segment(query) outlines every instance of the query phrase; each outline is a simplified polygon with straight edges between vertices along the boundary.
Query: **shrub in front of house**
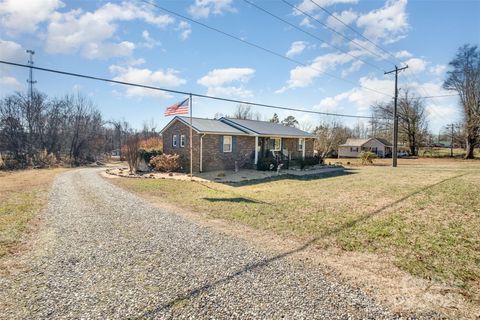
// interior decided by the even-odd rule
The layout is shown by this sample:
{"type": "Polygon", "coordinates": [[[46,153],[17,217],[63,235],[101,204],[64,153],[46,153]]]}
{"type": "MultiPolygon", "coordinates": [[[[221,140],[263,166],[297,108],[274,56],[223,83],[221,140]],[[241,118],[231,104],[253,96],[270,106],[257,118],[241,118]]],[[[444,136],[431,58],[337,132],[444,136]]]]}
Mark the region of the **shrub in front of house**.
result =
{"type": "Polygon", "coordinates": [[[156,149],[140,149],[139,152],[139,156],[148,164],[152,158],[163,154],[162,150],[156,149]]]}
{"type": "Polygon", "coordinates": [[[257,163],[257,170],[261,171],[265,171],[276,170],[277,166],[277,163],[275,159],[271,158],[261,158],[263,159],[259,159],[257,163]],[[273,169],[272,167],[273,164],[273,169]]]}
{"type": "Polygon", "coordinates": [[[360,158],[363,166],[364,165],[373,164],[374,160],[375,158],[376,160],[377,156],[375,153],[368,151],[362,151],[360,154],[360,158]]]}
{"type": "Polygon", "coordinates": [[[180,155],[174,154],[163,154],[154,157],[150,159],[150,164],[154,169],[154,170],[162,172],[173,172],[177,171],[181,168],[180,159],[180,155]]]}

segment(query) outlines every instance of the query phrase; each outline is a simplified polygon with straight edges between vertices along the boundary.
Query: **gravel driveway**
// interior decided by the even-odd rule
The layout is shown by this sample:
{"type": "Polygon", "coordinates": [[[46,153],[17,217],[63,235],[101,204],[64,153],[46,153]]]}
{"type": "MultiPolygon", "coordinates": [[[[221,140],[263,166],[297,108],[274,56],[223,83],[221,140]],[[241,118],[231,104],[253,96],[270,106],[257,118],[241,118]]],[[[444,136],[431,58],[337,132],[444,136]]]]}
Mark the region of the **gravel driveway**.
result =
{"type": "Polygon", "coordinates": [[[87,318],[105,319],[120,318],[156,318],[160,319],[179,318],[286,318],[290,319],[315,318],[335,319],[366,318],[390,318],[394,317],[359,290],[345,285],[327,280],[319,269],[288,258],[288,253],[278,256],[254,249],[245,242],[197,225],[173,213],[153,207],[134,195],[114,186],[99,176],[99,169],[81,169],[63,174],[57,178],[52,188],[50,202],[43,214],[44,223],[30,250],[15,258],[18,271],[8,274],[0,273],[0,319],[87,318]]]}

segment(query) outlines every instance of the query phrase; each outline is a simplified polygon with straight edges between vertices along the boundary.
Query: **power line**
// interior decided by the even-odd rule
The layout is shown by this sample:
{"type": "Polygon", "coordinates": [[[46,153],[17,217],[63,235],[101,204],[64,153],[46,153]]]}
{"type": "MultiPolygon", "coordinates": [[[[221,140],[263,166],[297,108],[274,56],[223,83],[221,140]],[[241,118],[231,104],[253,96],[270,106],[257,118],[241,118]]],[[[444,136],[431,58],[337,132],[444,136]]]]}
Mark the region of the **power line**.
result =
{"type": "MultiPolygon", "coordinates": [[[[359,32],[347,24],[328,10],[320,5],[316,2],[314,0],[310,0],[313,4],[341,23],[349,29],[367,41],[372,44],[379,49],[384,52],[388,55],[399,61],[394,55],[387,50],[383,48],[377,44],[373,41],[369,39],[359,32]]],[[[389,62],[394,65],[395,65],[395,63],[391,61],[387,60],[389,62]]]]}
{"type": "Polygon", "coordinates": [[[426,99],[443,98],[449,97],[458,96],[458,94],[447,94],[443,95],[439,95],[427,96],[423,96],[420,98],[426,99]]]}
{"type": "MultiPolygon", "coordinates": [[[[326,28],[337,34],[343,38],[354,44],[359,47],[376,56],[383,60],[385,58],[381,56],[377,53],[369,49],[357,42],[353,39],[345,35],[324,23],[315,17],[304,11],[298,8],[298,7],[291,3],[285,0],[281,1],[311,19],[322,25],[326,28]]],[[[375,66],[375,67],[383,72],[383,70],[375,66]]]]}
{"type": "Polygon", "coordinates": [[[258,49],[276,56],[293,63],[310,69],[315,70],[321,74],[327,75],[338,80],[346,82],[358,87],[389,97],[391,97],[391,95],[379,91],[375,89],[364,86],[354,82],[347,79],[344,79],[331,73],[319,69],[295,59],[287,57],[287,56],[269,49],[262,46],[238,37],[214,27],[208,25],[202,22],[198,21],[176,12],[158,5],[156,3],[145,0],[140,0],[143,2],[150,5],[155,7],[163,11],[171,14],[183,19],[199,25],[203,27],[216,32],[233,39],[258,49]]]}
{"type": "Polygon", "coordinates": [[[191,95],[196,97],[228,102],[243,104],[267,108],[277,109],[291,111],[322,115],[343,117],[365,119],[374,119],[374,117],[334,113],[309,110],[267,104],[257,103],[249,101],[239,100],[213,96],[177,90],[170,89],[122,81],[113,80],[105,78],[70,72],[53,69],[39,67],[0,60],[0,64],[4,64],[14,66],[26,68],[30,68],[41,71],[88,79],[123,85],[137,87],[147,89],[160,91],[177,94],[187,95],[191,95]]]}
{"type": "MultiPolygon", "coordinates": [[[[242,0],[245,2],[256,8],[261,11],[290,26],[301,32],[306,34],[313,38],[314,38],[328,45],[329,46],[342,52],[363,63],[368,65],[378,70],[383,71],[382,69],[375,65],[369,62],[354,55],[347,51],[340,48],[329,43],[325,40],[308,31],[307,31],[284,19],[276,15],[262,7],[248,0],[242,0]]],[[[282,2],[284,2],[288,4],[288,2],[284,1],[282,2]]]]}

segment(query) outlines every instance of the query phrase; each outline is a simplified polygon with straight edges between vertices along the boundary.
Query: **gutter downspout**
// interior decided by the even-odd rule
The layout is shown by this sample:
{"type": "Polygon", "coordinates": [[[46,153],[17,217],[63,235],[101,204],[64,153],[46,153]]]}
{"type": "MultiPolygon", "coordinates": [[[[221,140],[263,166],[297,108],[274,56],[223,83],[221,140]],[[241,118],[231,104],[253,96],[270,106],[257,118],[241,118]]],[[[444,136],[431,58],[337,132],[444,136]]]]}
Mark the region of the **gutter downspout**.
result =
{"type": "Polygon", "coordinates": [[[305,159],[305,155],[306,151],[305,152],[307,139],[305,138],[303,138],[303,143],[302,154],[302,158],[305,159]]]}
{"type": "Polygon", "coordinates": [[[200,136],[200,158],[199,171],[202,172],[203,172],[203,138],[206,134],[205,133],[200,136]]]}

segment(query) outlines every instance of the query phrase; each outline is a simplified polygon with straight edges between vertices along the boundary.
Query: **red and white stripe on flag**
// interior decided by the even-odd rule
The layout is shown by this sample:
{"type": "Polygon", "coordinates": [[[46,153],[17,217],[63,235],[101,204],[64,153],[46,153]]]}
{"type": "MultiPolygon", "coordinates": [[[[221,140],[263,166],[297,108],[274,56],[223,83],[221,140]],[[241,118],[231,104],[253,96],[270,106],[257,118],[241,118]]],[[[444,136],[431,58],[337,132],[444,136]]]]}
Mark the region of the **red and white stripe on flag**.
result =
{"type": "Polygon", "coordinates": [[[188,114],[189,112],[189,98],[188,98],[183,101],[175,104],[169,107],[165,110],[164,115],[167,116],[183,114],[188,114]]]}

